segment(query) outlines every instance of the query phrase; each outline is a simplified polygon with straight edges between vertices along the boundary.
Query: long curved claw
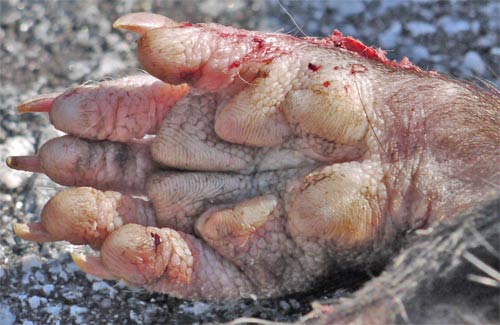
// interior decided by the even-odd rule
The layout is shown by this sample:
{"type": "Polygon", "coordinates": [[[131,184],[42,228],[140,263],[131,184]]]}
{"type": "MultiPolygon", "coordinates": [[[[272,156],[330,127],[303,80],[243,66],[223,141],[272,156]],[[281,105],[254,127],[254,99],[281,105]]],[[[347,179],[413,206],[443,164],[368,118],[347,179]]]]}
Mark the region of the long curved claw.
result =
{"type": "Polygon", "coordinates": [[[46,230],[42,223],[33,223],[27,224],[19,223],[15,223],[13,226],[14,233],[18,236],[26,240],[41,243],[46,242],[50,242],[60,240],[57,238],[46,230]]]}
{"type": "Polygon", "coordinates": [[[71,256],[75,264],[84,272],[97,277],[108,280],[117,280],[118,278],[110,273],[103,263],[100,257],[91,256],[73,252],[71,256]]]}
{"type": "Polygon", "coordinates": [[[19,113],[47,112],[49,112],[54,101],[56,97],[61,94],[58,92],[53,92],[55,93],[43,94],[27,100],[21,103],[17,108],[19,113]]]}
{"type": "Polygon", "coordinates": [[[133,13],[123,16],[119,18],[113,23],[113,27],[117,29],[121,29],[130,31],[143,35],[147,30],[163,27],[176,27],[182,25],[162,15],[144,12],[139,12],[137,13],[133,13]]]}
{"type": "Polygon", "coordinates": [[[7,166],[13,169],[31,172],[36,172],[38,173],[42,171],[41,169],[41,165],[39,157],[35,155],[36,156],[11,156],[7,158],[6,162],[7,166]]]}

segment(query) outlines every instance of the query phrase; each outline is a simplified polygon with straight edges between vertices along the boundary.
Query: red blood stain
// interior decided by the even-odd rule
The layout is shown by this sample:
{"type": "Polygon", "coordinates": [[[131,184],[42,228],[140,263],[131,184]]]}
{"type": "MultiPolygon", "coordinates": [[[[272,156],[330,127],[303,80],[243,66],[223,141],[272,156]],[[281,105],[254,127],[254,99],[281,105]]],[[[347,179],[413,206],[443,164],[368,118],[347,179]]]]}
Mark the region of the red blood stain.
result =
{"type": "Polygon", "coordinates": [[[311,63],[309,63],[308,66],[308,68],[314,72],[318,71],[321,67],[322,66],[318,66],[311,63]]]}
{"type": "Polygon", "coordinates": [[[155,251],[156,253],[157,248],[162,242],[162,240],[160,236],[156,233],[150,233],[151,237],[154,239],[155,251]]]}
{"type": "Polygon", "coordinates": [[[324,87],[329,87],[330,83],[329,81],[326,81],[323,83],[324,87]]]}
{"type": "Polygon", "coordinates": [[[239,67],[241,64],[241,62],[239,61],[234,61],[227,67],[230,69],[239,67]]]}
{"type": "Polygon", "coordinates": [[[352,64],[351,67],[351,74],[362,73],[366,72],[368,69],[365,65],[361,64],[352,64]]]}
{"type": "Polygon", "coordinates": [[[289,52],[280,48],[275,40],[269,41],[265,36],[263,37],[256,35],[249,34],[248,32],[242,30],[234,31],[222,31],[215,29],[210,29],[211,32],[217,33],[218,37],[225,39],[234,39],[234,42],[254,43],[250,48],[250,50],[237,60],[232,62],[228,65],[228,69],[232,69],[237,68],[249,61],[258,61],[264,64],[269,64],[278,56],[289,52]]]}
{"type": "Polygon", "coordinates": [[[344,89],[346,93],[346,95],[349,91],[349,86],[348,85],[344,85],[344,89]]]}
{"type": "Polygon", "coordinates": [[[192,23],[188,22],[183,22],[181,26],[182,27],[191,27],[194,25],[192,23]]]}
{"type": "MultiPolygon", "coordinates": [[[[358,40],[351,37],[344,37],[340,31],[334,30],[332,34],[328,37],[321,39],[309,37],[310,38],[304,38],[310,43],[326,47],[332,47],[332,46],[348,50],[356,53],[362,57],[372,60],[380,62],[387,66],[394,68],[406,69],[418,72],[423,72],[423,70],[416,66],[406,57],[405,57],[399,62],[391,60],[386,57],[386,52],[379,48],[368,47],[358,40]]],[[[434,72],[427,72],[431,74],[437,74],[434,72]]]]}
{"type": "Polygon", "coordinates": [[[262,49],[264,47],[264,43],[265,43],[263,39],[259,37],[255,36],[254,38],[253,36],[253,42],[258,43],[258,49],[262,49]]]}
{"type": "MultiPolygon", "coordinates": [[[[187,22],[182,24],[183,28],[193,26],[205,29],[215,33],[221,38],[234,38],[234,42],[250,42],[257,43],[238,61],[242,64],[251,60],[257,60],[263,63],[272,62],[274,58],[288,53],[294,50],[294,46],[303,40],[311,44],[318,45],[327,48],[337,47],[357,54],[361,57],[378,62],[395,69],[403,69],[418,72],[424,72],[433,75],[437,75],[437,73],[432,71],[426,72],[414,65],[409,59],[405,57],[399,62],[386,58],[386,52],[379,48],[368,47],[360,41],[352,37],[345,37],[340,31],[336,30],[328,37],[320,39],[320,38],[307,37],[300,39],[296,37],[287,35],[281,35],[278,40],[276,36],[257,35],[240,30],[229,31],[225,30],[220,30],[215,27],[209,27],[202,24],[192,24],[187,22]]],[[[322,66],[317,66],[311,63],[307,66],[313,71],[317,71],[322,66]]],[[[339,66],[334,66],[333,70],[339,70],[339,66]]]]}

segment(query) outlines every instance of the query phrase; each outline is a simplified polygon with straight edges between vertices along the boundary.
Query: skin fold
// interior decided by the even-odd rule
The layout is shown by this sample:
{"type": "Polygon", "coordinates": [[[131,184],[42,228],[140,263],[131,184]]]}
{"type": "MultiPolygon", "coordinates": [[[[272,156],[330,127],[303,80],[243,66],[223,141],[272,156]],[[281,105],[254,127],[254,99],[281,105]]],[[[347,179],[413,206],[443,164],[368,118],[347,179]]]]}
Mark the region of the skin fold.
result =
{"type": "Polygon", "coordinates": [[[10,157],[7,162],[11,168],[44,173],[57,183],[72,187],[57,194],[44,206],[40,223],[15,225],[16,234],[30,241],[43,242],[63,240],[99,249],[99,256],[72,255],[81,270],[105,279],[122,279],[131,285],[190,299],[227,299],[239,297],[271,297],[309,290],[325,281],[341,283],[344,272],[381,268],[400,247],[409,233],[426,228],[468,210],[480,202],[494,198],[498,190],[500,94],[495,89],[483,89],[414,67],[406,58],[400,62],[389,61],[382,53],[336,31],[326,39],[306,38],[241,30],[214,24],[179,23],[151,13],[136,13],[119,18],[113,26],[138,33],[138,58],[148,73],[77,87],[60,94],[42,95],[19,105],[20,112],[48,112],[53,126],[69,134],[46,142],[37,156],[10,157]]]}

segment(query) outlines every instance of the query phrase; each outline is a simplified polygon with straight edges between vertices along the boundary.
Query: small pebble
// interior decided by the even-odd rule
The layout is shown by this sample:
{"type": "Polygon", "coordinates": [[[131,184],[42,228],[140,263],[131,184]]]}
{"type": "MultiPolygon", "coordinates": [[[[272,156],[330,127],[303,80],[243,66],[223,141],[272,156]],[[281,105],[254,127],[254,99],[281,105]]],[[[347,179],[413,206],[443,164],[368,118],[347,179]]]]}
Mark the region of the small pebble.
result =
{"type": "Polygon", "coordinates": [[[135,311],[131,310],[130,310],[129,314],[130,320],[131,320],[139,324],[143,322],[143,321],[140,315],[138,315],[135,311]]]}
{"type": "Polygon", "coordinates": [[[30,254],[28,255],[24,255],[21,259],[23,272],[26,272],[30,271],[34,268],[41,268],[42,264],[43,263],[41,259],[38,255],[30,254]]]}
{"type": "Polygon", "coordinates": [[[365,10],[365,6],[362,0],[352,0],[350,1],[337,1],[334,6],[334,8],[339,12],[337,13],[343,16],[350,16],[358,14],[364,11],[365,10]]]}
{"type": "Polygon", "coordinates": [[[469,31],[471,26],[470,26],[469,22],[466,21],[462,19],[459,19],[453,18],[449,16],[445,16],[441,18],[440,18],[438,22],[438,25],[444,29],[447,34],[452,35],[469,31]]]}
{"type": "Polygon", "coordinates": [[[423,46],[419,45],[417,45],[413,47],[412,51],[411,60],[418,61],[420,61],[425,60],[429,58],[429,52],[427,48],[423,46]]]}
{"type": "Polygon", "coordinates": [[[490,50],[490,54],[496,56],[500,56],[500,47],[495,47],[490,50]]]}
{"type": "Polygon", "coordinates": [[[35,309],[39,307],[40,305],[40,297],[36,296],[34,296],[29,298],[28,299],[28,303],[32,309],[35,309]]]}
{"type": "Polygon", "coordinates": [[[478,53],[474,51],[471,51],[467,52],[464,58],[463,64],[463,68],[469,71],[473,74],[477,75],[481,75],[485,73],[486,68],[486,64],[478,53]]]}
{"type": "Polygon", "coordinates": [[[50,294],[54,289],[54,285],[52,284],[47,284],[43,285],[42,289],[45,294],[46,295],[50,295],[50,294]]]}
{"type": "Polygon", "coordinates": [[[8,306],[1,304],[0,307],[0,320],[1,320],[3,325],[10,325],[14,324],[16,320],[16,316],[12,313],[8,306]]]}
{"type": "Polygon", "coordinates": [[[436,26],[427,22],[421,21],[414,21],[407,23],[407,27],[413,37],[417,37],[419,36],[428,34],[432,34],[436,32],[436,26]]]}
{"type": "Polygon", "coordinates": [[[70,315],[75,319],[77,323],[83,323],[83,315],[87,313],[88,312],[88,308],[77,306],[71,306],[70,309],[70,315]]]}
{"type": "Polygon", "coordinates": [[[210,305],[206,303],[194,301],[195,302],[187,302],[181,305],[180,307],[183,312],[190,313],[194,315],[199,315],[205,313],[210,309],[210,305]]]}
{"type": "Polygon", "coordinates": [[[55,305],[53,306],[49,306],[45,307],[45,311],[50,314],[56,316],[60,316],[62,308],[61,305],[55,305]]]}
{"type": "Polygon", "coordinates": [[[397,41],[402,30],[402,26],[400,22],[396,21],[392,23],[388,29],[379,35],[379,40],[381,47],[387,50],[392,49],[397,46],[397,41]]]}

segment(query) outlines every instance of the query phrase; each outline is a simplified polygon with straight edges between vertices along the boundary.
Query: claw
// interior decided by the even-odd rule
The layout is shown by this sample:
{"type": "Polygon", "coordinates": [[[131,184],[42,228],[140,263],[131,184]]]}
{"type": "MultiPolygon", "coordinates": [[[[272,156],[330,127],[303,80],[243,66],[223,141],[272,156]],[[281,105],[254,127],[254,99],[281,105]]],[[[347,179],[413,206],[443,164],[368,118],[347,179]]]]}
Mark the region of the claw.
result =
{"type": "Polygon", "coordinates": [[[183,25],[161,15],[143,12],[135,13],[128,14],[119,18],[113,23],[113,27],[117,29],[122,29],[134,32],[142,35],[147,31],[153,29],[163,27],[175,27],[183,25]]]}
{"type": "Polygon", "coordinates": [[[13,226],[14,233],[18,236],[26,240],[40,243],[44,242],[48,242],[57,241],[58,239],[48,232],[42,223],[33,223],[29,224],[15,223],[13,226]]]}
{"type": "Polygon", "coordinates": [[[108,280],[117,280],[118,278],[109,272],[103,263],[100,257],[90,256],[74,252],[70,254],[74,262],[82,271],[86,273],[94,276],[100,278],[108,280]]]}
{"type": "Polygon", "coordinates": [[[47,112],[49,112],[54,101],[56,97],[60,96],[60,93],[51,93],[47,94],[43,94],[30,99],[23,102],[17,107],[19,113],[47,112]]]}
{"type": "Polygon", "coordinates": [[[7,166],[13,169],[31,172],[36,172],[38,173],[42,171],[41,168],[40,160],[38,156],[11,156],[7,158],[6,162],[7,166]]]}

